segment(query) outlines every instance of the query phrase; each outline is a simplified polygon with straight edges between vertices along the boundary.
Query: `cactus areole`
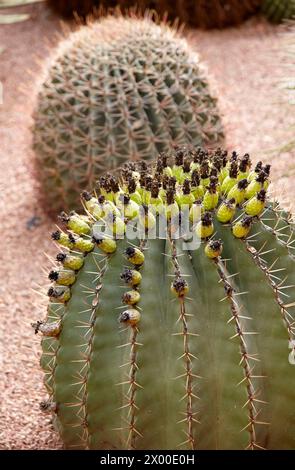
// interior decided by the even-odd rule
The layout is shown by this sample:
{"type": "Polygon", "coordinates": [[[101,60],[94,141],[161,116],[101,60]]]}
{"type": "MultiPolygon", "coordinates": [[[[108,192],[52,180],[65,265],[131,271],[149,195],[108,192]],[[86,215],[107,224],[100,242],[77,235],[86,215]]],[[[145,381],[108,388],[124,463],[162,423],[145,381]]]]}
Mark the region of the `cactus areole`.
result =
{"type": "Polygon", "coordinates": [[[82,192],[84,215],[62,213],[60,218],[66,228],[53,232],[52,237],[61,248],[49,277],[52,283],[48,291],[49,300],[47,318],[32,325],[37,333],[42,334],[42,367],[49,399],[41,403],[41,410],[54,414],[54,421],[68,449],[295,449],[295,343],[294,339],[295,297],[294,228],[290,216],[268,198],[270,166],[259,163],[252,169],[249,155],[240,156],[218,149],[210,154],[202,149],[176,148],[172,155],[161,154],[153,165],[128,163],[123,168],[119,179],[107,174],[100,178],[94,193],[82,192]]]}

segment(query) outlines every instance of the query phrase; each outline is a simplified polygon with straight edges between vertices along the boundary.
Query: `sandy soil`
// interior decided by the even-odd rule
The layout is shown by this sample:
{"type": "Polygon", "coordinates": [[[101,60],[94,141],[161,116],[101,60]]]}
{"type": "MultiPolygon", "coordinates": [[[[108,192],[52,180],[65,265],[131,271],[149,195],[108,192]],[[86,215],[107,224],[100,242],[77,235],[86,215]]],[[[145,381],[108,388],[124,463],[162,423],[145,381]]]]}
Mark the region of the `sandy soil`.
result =
{"type": "MultiPolygon", "coordinates": [[[[55,35],[61,28],[58,20],[42,4],[22,9],[32,13],[32,18],[27,22],[0,27],[0,48],[5,47],[0,56],[0,78],[4,93],[3,103],[0,107],[0,213],[2,241],[0,245],[0,329],[0,369],[1,373],[0,386],[1,405],[0,416],[0,449],[61,449],[61,442],[51,429],[50,420],[41,414],[38,404],[45,394],[42,384],[42,375],[38,368],[39,348],[39,339],[35,338],[29,322],[43,317],[45,309],[41,306],[38,294],[31,290],[46,281],[42,269],[47,265],[44,253],[54,254],[55,250],[49,239],[49,233],[53,226],[38,206],[38,188],[33,176],[30,128],[36,86],[43,60],[48,56],[48,42],[53,46],[56,41],[55,35]],[[27,89],[26,94],[21,93],[21,89],[27,89]]],[[[282,106],[283,96],[277,84],[279,77],[278,61],[282,40],[277,29],[255,20],[237,29],[209,32],[189,31],[191,45],[197,49],[208,67],[213,85],[217,91],[226,127],[228,146],[244,152],[250,151],[256,160],[264,156],[271,160],[278,179],[274,186],[280,193],[283,185],[287,188],[289,202],[293,199],[295,162],[290,153],[277,154],[269,151],[284,144],[292,134],[287,130],[294,122],[289,107],[282,106]]]]}

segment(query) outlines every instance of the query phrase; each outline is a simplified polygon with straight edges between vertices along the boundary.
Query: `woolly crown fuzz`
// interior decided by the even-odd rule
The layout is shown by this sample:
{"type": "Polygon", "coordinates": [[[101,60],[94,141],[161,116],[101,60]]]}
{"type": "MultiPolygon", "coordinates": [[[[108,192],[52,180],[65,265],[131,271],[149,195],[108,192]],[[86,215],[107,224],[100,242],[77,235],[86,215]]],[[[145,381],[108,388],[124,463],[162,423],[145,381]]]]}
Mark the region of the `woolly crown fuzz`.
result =
{"type": "Polygon", "coordinates": [[[270,167],[261,162],[252,168],[249,155],[228,154],[222,149],[209,153],[205,150],[178,147],[171,155],[164,153],[151,165],[131,162],[125,165],[119,179],[109,174],[100,177],[94,193],[82,192],[85,215],[71,212],[60,217],[66,229],[53,232],[54,242],[63,247],[49,276],[52,283],[48,291],[49,301],[47,319],[33,323],[34,331],[43,335],[41,364],[49,399],[41,404],[42,411],[51,413],[67,449],[293,449],[295,445],[295,418],[291,412],[295,398],[295,295],[294,226],[290,215],[268,198],[270,167]]]}
{"type": "Polygon", "coordinates": [[[114,170],[128,160],[150,160],[160,152],[170,150],[174,144],[215,145],[223,136],[215,99],[210,94],[206,78],[199,64],[197,55],[190,50],[185,40],[180,38],[176,32],[164,25],[156,25],[148,17],[143,19],[117,17],[108,17],[75,32],[61,45],[56,58],[53,62],[39,95],[37,108],[35,112],[34,145],[39,172],[46,201],[46,210],[53,212],[62,208],[76,207],[80,191],[87,188],[92,188],[97,177],[105,171],[114,170]]]}

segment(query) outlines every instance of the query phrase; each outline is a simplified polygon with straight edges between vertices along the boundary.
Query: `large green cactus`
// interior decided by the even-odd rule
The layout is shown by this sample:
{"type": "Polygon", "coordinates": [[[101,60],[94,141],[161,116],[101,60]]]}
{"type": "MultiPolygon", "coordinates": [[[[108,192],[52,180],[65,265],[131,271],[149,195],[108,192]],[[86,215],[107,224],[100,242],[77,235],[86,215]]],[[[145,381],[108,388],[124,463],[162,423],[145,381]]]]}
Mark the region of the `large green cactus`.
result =
{"type": "Polygon", "coordinates": [[[55,282],[48,292],[50,299],[46,321],[34,324],[35,331],[43,333],[41,362],[50,399],[41,404],[43,410],[54,412],[56,424],[67,448],[116,449],[134,448],[139,449],[293,449],[295,445],[295,370],[294,341],[295,297],[294,228],[290,216],[266,198],[270,166],[259,163],[251,172],[249,154],[238,159],[235,151],[228,161],[226,152],[219,150],[210,155],[201,150],[191,151],[181,148],[176,150],[174,166],[167,166],[167,156],[161,155],[153,167],[128,165],[123,169],[120,183],[112,176],[101,177],[96,194],[82,193],[86,216],[62,213],[61,218],[68,231],[53,232],[53,239],[66,249],[57,256],[58,263],[48,277],[55,282]],[[167,220],[167,231],[153,233],[153,228],[158,228],[167,220]],[[181,219],[181,233],[176,233],[181,219]]]}
{"type": "Polygon", "coordinates": [[[263,14],[271,21],[275,23],[279,23],[284,20],[293,18],[295,15],[295,0],[263,0],[262,7],[261,9],[263,14]]]}
{"type": "Polygon", "coordinates": [[[146,160],[156,156],[161,151],[168,150],[172,145],[185,143],[213,145],[222,137],[221,125],[216,106],[216,100],[210,95],[207,83],[197,57],[189,48],[185,40],[178,37],[176,32],[163,25],[156,25],[150,19],[122,18],[109,17],[73,34],[61,48],[40,93],[38,107],[35,113],[34,144],[41,179],[49,211],[76,206],[80,190],[93,187],[96,179],[104,171],[114,169],[128,160],[146,160]]]}

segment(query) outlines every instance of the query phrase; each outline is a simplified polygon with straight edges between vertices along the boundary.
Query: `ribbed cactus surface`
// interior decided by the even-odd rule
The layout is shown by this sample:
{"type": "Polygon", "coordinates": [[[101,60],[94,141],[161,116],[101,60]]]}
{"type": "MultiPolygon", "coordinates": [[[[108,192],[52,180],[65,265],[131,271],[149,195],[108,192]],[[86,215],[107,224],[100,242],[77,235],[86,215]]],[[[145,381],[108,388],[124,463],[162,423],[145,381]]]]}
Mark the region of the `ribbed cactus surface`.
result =
{"type": "Polygon", "coordinates": [[[93,187],[98,176],[105,171],[114,169],[128,160],[149,160],[160,152],[170,149],[174,144],[213,145],[222,138],[221,124],[216,105],[216,101],[211,95],[197,56],[189,49],[185,40],[178,37],[174,31],[163,25],[156,25],[150,19],[122,18],[108,17],[73,34],[61,47],[40,93],[35,115],[34,138],[34,147],[37,159],[39,172],[47,202],[47,209],[52,210],[76,206],[80,190],[93,187]]]}
{"type": "Polygon", "coordinates": [[[295,449],[295,358],[294,325],[295,313],[294,226],[289,215],[267,197],[270,167],[259,162],[252,170],[249,154],[239,158],[235,152],[228,160],[226,151],[218,150],[211,154],[201,150],[177,148],[174,161],[168,167],[167,156],[162,154],[153,166],[128,164],[123,170],[120,181],[108,175],[101,179],[96,193],[84,192],[82,196],[86,212],[83,216],[73,213],[60,215],[67,231],[56,230],[51,236],[64,250],[57,255],[57,262],[49,276],[53,283],[48,292],[50,298],[47,319],[33,325],[36,331],[43,333],[41,362],[50,399],[41,404],[42,410],[53,412],[57,426],[67,448],[104,449],[295,449]],[[164,222],[165,230],[158,231],[164,222]]]}
{"type": "Polygon", "coordinates": [[[293,18],[295,15],[295,0],[263,0],[262,7],[262,13],[271,21],[275,23],[279,23],[284,20],[293,18]]]}

